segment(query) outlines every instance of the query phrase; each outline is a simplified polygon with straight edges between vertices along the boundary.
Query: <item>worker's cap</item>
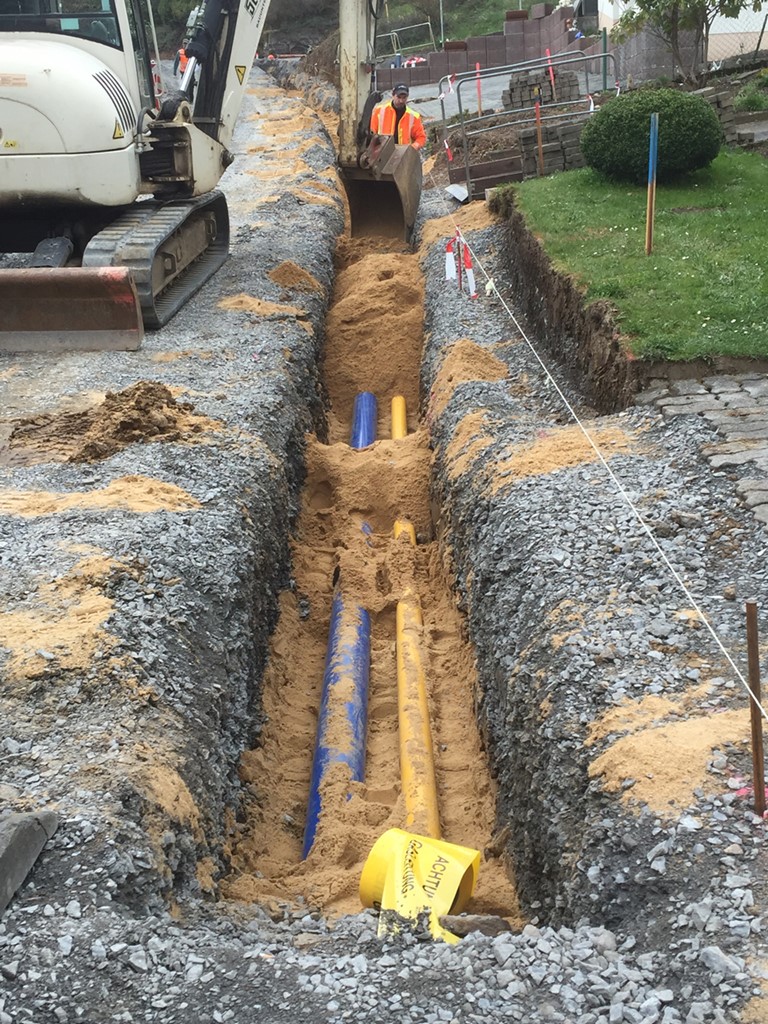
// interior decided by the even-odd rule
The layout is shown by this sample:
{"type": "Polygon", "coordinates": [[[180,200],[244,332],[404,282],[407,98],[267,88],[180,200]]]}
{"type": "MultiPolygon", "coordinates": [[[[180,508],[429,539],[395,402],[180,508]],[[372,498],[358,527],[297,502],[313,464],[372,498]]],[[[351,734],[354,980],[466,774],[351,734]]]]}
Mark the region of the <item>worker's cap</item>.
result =
{"type": "Polygon", "coordinates": [[[393,95],[409,95],[409,87],[405,84],[401,83],[394,86],[393,91],[393,95]]]}

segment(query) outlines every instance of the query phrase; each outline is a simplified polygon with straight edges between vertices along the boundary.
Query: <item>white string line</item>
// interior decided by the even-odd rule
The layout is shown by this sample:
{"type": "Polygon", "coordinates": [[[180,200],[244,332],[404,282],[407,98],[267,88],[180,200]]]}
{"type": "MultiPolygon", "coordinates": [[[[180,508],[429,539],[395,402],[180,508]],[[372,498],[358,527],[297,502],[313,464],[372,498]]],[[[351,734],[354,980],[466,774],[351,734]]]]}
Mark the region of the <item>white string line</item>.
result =
{"type": "Polygon", "coordinates": [[[764,719],[768,720],[768,713],[762,703],[754,696],[747,681],[719,637],[705,613],[659,544],[650,527],[634,503],[577,414],[512,311],[500,293],[475,252],[466,240],[452,213],[450,214],[460,240],[467,247],[474,262],[482,272],[488,284],[488,290],[493,292],[541,367],[550,383],[554,388],[574,421],[578,426],[620,494],[639,523],[685,595],[746,691],[749,698],[759,709],[764,719]]]}

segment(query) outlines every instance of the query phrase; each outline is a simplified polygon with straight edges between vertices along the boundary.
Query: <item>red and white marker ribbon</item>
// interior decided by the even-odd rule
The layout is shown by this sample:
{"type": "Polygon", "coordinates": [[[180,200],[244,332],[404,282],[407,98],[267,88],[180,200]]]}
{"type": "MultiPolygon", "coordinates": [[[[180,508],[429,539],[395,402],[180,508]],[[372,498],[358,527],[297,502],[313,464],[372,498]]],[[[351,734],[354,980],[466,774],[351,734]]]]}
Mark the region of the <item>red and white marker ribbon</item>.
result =
{"type": "Polygon", "coordinates": [[[457,271],[454,248],[455,238],[448,241],[445,248],[445,281],[453,281],[457,280],[457,271]]]}
{"type": "Polygon", "coordinates": [[[455,236],[446,243],[445,250],[445,281],[457,281],[459,288],[463,293],[465,280],[468,293],[470,298],[477,299],[477,295],[475,278],[470,250],[460,231],[457,229],[455,236]]]}
{"type": "MultiPolygon", "coordinates": [[[[448,77],[447,83],[448,85],[448,93],[452,95],[454,91],[453,84],[455,82],[456,74],[454,73],[448,77]]],[[[442,101],[445,97],[446,93],[442,90],[437,98],[442,101]]]]}
{"type": "Polygon", "coordinates": [[[473,299],[477,298],[476,284],[470,250],[468,245],[464,241],[463,246],[463,263],[469,297],[473,299]]]}

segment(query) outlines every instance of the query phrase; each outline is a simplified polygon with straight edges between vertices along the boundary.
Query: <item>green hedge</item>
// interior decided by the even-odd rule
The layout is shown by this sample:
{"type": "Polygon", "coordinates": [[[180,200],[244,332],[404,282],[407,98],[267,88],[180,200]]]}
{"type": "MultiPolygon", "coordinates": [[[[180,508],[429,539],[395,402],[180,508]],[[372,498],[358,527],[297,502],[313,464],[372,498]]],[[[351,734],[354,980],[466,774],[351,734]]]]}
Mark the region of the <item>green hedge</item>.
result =
{"type": "Polygon", "coordinates": [[[716,114],[710,105],[699,96],[672,89],[661,88],[627,93],[610,100],[586,123],[581,136],[581,147],[587,165],[611,178],[641,183],[647,180],[651,114],[657,112],[659,117],[657,180],[668,181],[709,164],[718,154],[722,141],[722,130],[716,114]]]}

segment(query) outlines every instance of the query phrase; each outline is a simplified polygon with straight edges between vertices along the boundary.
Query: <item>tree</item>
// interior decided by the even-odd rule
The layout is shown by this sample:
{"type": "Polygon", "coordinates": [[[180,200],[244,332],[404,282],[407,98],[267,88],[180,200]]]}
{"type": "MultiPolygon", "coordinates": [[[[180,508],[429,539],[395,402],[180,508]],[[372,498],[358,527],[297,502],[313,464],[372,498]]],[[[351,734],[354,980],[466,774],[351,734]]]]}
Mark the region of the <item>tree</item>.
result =
{"type": "Polygon", "coordinates": [[[711,26],[717,16],[736,18],[744,10],[760,11],[763,0],[632,0],[632,6],[624,12],[611,31],[611,39],[619,44],[642,29],[646,29],[669,46],[674,59],[686,82],[696,85],[700,76],[700,63],[706,56],[711,26]],[[690,56],[685,56],[688,42],[693,47],[690,56]]]}
{"type": "Polygon", "coordinates": [[[325,21],[334,22],[338,20],[338,0],[280,0],[279,3],[273,0],[266,21],[266,27],[283,31],[300,32],[304,25],[318,21],[325,21]]]}

